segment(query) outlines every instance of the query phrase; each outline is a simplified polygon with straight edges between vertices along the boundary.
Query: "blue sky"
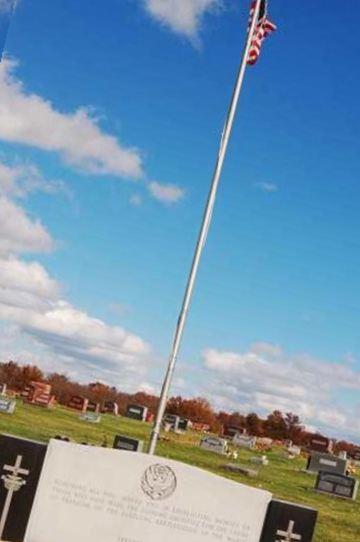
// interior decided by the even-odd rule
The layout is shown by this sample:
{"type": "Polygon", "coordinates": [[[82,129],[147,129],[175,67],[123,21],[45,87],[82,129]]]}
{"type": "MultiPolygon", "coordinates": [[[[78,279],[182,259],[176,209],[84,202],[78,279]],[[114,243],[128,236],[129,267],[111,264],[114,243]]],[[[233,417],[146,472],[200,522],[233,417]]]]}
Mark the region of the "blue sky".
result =
{"type": "MultiPolygon", "coordinates": [[[[0,278],[1,356],[39,363],[47,370],[62,370],[81,380],[101,379],[127,390],[158,390],[166,361],[213,167],[225,114],[244,41],[249,6],[247,1],[187,0],[108,0],[106,11],[97,1],[85,6],[64,0],[30,2],[22,0],[12,21],[1,71],[0,103],[0,193],[1,199],[0,278]]],[[[296,3],[272,0],[269,13],[280,29],[265,42],[258,66],[249,68],[201,269],[173,389],[176,393],[208,396],[218,408],[266,413],[273,408],[297,411],[309,426],[360,440],[359,247],[359,86],[356,70],[357,33],[355,12],[359,7],[344,11],[338,1],[296,3]]]]}

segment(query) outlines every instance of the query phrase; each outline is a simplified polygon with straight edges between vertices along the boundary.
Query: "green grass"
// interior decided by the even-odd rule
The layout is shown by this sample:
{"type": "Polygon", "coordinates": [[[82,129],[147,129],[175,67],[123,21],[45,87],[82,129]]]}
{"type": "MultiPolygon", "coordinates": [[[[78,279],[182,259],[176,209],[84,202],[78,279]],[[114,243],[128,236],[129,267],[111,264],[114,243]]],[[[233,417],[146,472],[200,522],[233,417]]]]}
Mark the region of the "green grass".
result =
{"type": "MultiPolygon", "coordinates": [[[[300,472],[305,466],[305,459],[301,458],[293,460],[284,459],[282,450],[276,449],[268,454],[270,466],[262,467],[257,478],[249,478],[240,474],[226,473],[221,467],[227,460],[210,452],[199,449],[200,434],[190,431],[184,435],[166,434],[166,441],[159,442],[158,451],[159,455],[184,462],[243,483],[268,490],[276,497],[316,508],[320,512],[314,542],[360,542],[360,500],[353,502],[318,494],[313,491],[315,476],[300,472]]],[[[115,434],[122,434],[147,441],[152,427],[147,424],[121,417],[117,418],[110,415],[103,415],[100,424],[92,424],[81,421],[77,412],[59,407],[53,410],[47,410],[37,407],[25,406],[18,402],[15,415],[0,414],[0,432],[7,433],[46,442],[50,438],[58,434],[66,435],[76,442],[86,442],[101,446],[105,437],[111,447],[115,434]]],[[[238,462],[250,466],[249,460],[254,452],[240,450],[238,462]]]]}

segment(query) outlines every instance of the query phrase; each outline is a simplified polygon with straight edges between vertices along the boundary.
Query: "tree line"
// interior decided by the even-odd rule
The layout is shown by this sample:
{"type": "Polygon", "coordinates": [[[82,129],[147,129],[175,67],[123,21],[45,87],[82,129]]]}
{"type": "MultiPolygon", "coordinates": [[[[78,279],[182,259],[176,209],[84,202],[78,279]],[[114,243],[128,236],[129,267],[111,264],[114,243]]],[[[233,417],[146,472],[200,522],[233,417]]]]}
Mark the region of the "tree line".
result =
{"type": "MultiPolygon", "coordinates": [[[[224,411],[216,412],[205,398],[193,398],[189,399],[178,396],[170,398],[167,407],[167,412],[189,419],[194,422],[208,424],[212,432],[221,433],[223,426],[233,426],[245,429],[248,434],[260,437],[267,437],[276,440],[291,440],[295,445],[306,446],[313,435],[306,431],[298,415],[291,413],[285,413],[275,410],[263,419],[254,412],[245,415],[238,412],[229,413],[224,411]]],[[[0,364],[0,383],[7,384],[8,388],[16,392],[20,392],[33,381],[45,382],[51,385],[52,391],[59,404],[66,406],[74,395],[83,396],[94,402],[103,403],[107,401],[115,401],[118,405],[120,414],[125,415],[127,405],[131,403],[140,404],[149,408],[154,414],[157,410],[159,397],[141,391],[134,394],[129,394],[119,391],[116,387],[112,387],[99,382],[82,384],[72,380],[65,375],[56,372],[48,374],[44,374],[41,369],[34,365],[21,365],[13,361],[0,364]]],[[[345,450],[350,453],[359,448],[355,445],[345,441],[336,441],[334,450],[345,450]]]]}

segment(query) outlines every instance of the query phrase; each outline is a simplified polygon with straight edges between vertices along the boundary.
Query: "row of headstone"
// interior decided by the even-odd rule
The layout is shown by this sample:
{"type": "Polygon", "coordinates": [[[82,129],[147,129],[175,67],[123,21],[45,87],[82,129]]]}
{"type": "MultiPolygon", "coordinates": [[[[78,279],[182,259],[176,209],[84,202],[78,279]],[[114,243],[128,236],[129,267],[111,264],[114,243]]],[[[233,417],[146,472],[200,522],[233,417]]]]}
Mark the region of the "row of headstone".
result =
{"type": "Polygon", "coordinates": [[[114,414],[114,415],[118,416],[119,412],[119,408],[116,402],[112,401],[106,401],[103,406],[98,402],[89,400],[89,399],[82,396],[76,395],[71,398],[67,405],[70,408],[74,409],[83,413],[88,412],[92,412],[98,414],[101,412],[104,413],[114,414]]]}
{"type": "Polygon", "coordinates": [[[35,442],[2,435],[0,439],[0,469],[4,473],[0,490],[0,539],[12,542],[64,542],[64,540],[82,542],[112,542],[116,540],[135,540],[139,542],[157,542],[162,539],[177,542],[210,542],[216,539],[258,542],[312,542],[318,512],[312,509],[285,502],[274,500],[269,492],[247,486],[172,460],[124,451],[120,457],[115,450],[83,446],[55,440],[50,441],[44,462],[46,445],[35,442]]]}
{"type": "Polygon", "coordinates": [[[191,421],[185,418],[183,418],[177,415],[169,414],[165,414],[163,422],[163,425],[169,424],[171,430],[175,432],[182,431],[187,431],[191,426],[191,421]]]}

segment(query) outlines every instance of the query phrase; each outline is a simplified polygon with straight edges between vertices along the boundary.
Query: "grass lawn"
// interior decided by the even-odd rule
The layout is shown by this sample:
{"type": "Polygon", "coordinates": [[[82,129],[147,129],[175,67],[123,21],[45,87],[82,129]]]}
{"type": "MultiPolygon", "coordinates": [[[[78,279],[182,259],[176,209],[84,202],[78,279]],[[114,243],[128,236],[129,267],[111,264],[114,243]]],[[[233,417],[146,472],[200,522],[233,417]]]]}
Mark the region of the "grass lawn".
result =
{"type": "MultiPolygon", "coordinates": [[[[191,464],[242,483],[269,490],[274,497],[314,507],[320,512],[314,542],[360,542],[360,500],[353,502],[318,494],[313,491],[315,476],[300,472],[307,462],[303,458],[292,460],[284,459],[282,450],[277,449],[268,454],[270,466],[262,467],[257,478],[248,478],[242,475],[224,472],[221,467],[228,460],[215,454],[201,450],[198,445],[201,435],[190,431],[184,435],[167,434],[168,441],[161,441],[158,448],[159,455],[191,464]]],[[[46,442],[50,438],[58,434],[66,435],[76,442],[85,442],[100,445],[106,440],[111,448],[115,434],[122,434],[144,440],[148,439],[151,427],[147,424],[121,417],[117,418],[110,415],[103,415],[100,424],[92,424],[81,421],[77,412],[60,407],[50,410],[46,410],[39,407],[25,406],[18,402],[16,412],[12,415],[0,414],[0,433],[7,433],[46,442]]],[[[254,452],[240,451],[238,462],[242,464],[249,464],[250,457],[254,456],[254,452]]]]}

